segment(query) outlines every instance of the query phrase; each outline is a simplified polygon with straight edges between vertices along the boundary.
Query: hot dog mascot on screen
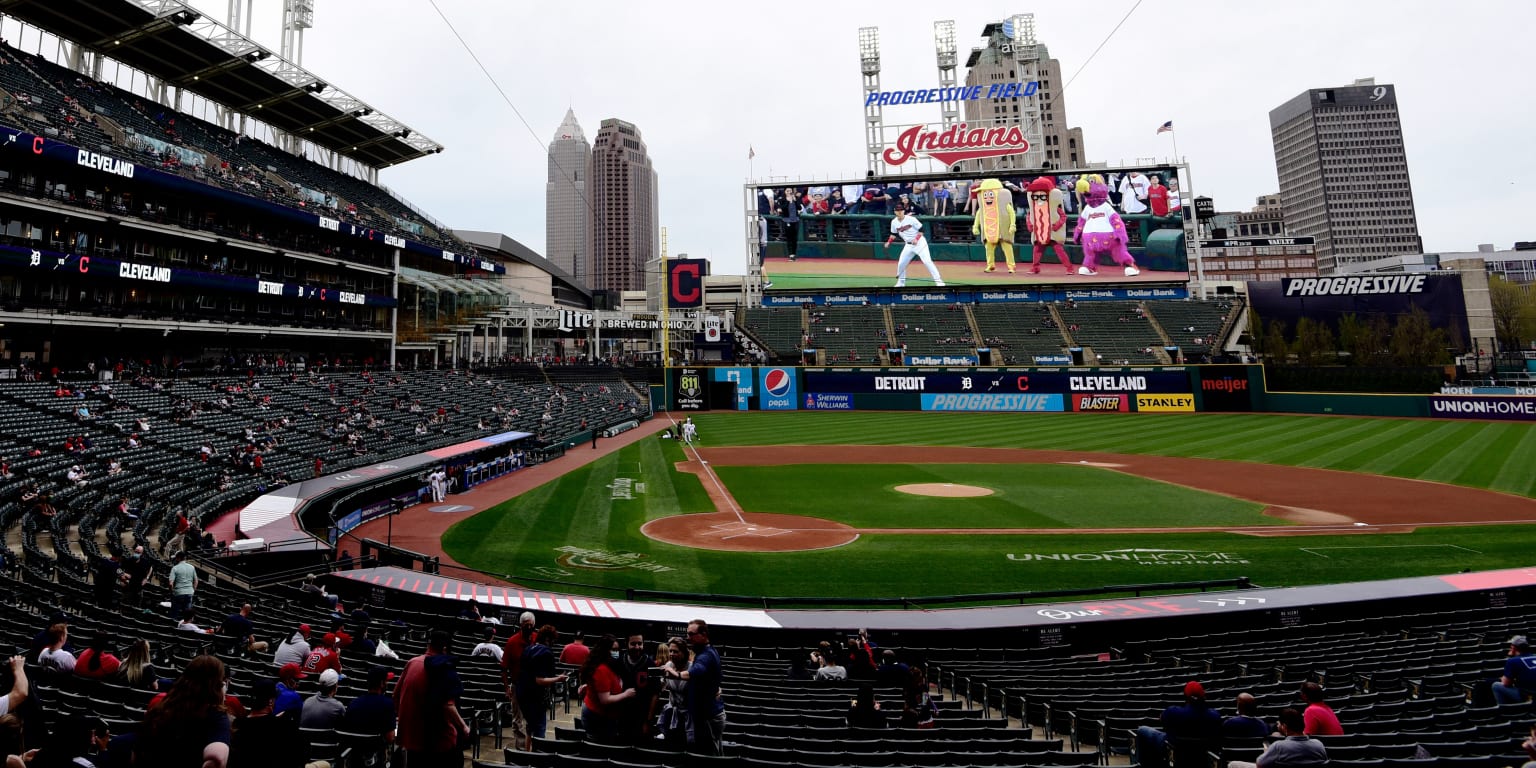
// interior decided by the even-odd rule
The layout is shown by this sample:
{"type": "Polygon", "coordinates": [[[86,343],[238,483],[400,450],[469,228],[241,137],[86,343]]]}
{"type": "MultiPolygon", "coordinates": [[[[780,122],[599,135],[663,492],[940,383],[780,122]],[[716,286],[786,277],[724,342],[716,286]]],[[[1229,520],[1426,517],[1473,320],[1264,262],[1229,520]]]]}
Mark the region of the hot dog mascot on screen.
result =
{"type": "Polygon", "coordinates": [[[975,214],[972,233],[983,237],[986,257],[986,273],[995,271],[995,247],[1001,243],[1009,273],[1013,273],[1015,269],[1013,245],[1016,227],[1016,213],[1011,200],[1011,194],[998,179],[986,179],[979,185],[978,200],[980,204],[975,214]]]}
{"type": "Polygon", "coordinates": [[[1063,245],[1066,238],[1066,216],[1062,194],[1050,176],[1041,176],[1027,186],[1029,206],[1027,216],[1027,226],[1032,236],[1032,274],[1039,274],[1042,255],[1047,247],[1053,248],[1058,260],[1069,275],[1073,272],[1072,263],[1063,245]]]}

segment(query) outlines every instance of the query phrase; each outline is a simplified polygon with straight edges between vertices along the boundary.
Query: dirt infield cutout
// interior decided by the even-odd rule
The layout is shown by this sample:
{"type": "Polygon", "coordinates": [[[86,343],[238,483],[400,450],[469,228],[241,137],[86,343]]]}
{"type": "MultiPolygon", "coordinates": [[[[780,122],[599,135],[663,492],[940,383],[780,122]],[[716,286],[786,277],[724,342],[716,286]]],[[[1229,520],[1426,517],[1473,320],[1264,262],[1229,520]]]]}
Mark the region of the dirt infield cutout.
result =
{"type": "Polygon", "coordinates": [[[993,495],[995,491],[984,487],[960,484],[944,483],[921,483],[900,485],[893,488],[898,492],[914,495],[930,497],[951,498],[969,498],[993,495]]]}

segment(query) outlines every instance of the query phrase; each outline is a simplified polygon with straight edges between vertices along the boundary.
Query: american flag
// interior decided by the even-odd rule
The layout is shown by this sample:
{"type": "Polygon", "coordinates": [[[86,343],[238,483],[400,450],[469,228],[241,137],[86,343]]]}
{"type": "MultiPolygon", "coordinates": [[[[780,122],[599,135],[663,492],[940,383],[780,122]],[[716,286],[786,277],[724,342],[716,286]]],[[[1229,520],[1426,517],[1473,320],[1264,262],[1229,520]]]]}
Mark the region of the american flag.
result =
{"type": "Polygon", "coordinates": [[[1156,133],[1161,134],[1165,132],[1172,132],[1174,129],[1172,120],[1166,122],[1161,126],[1157,129],[1156,133]]]}
{"type": "Polygon", "coordinates": [[[755,158],[755,149],[749,144],[749,160],[755,158]]]}

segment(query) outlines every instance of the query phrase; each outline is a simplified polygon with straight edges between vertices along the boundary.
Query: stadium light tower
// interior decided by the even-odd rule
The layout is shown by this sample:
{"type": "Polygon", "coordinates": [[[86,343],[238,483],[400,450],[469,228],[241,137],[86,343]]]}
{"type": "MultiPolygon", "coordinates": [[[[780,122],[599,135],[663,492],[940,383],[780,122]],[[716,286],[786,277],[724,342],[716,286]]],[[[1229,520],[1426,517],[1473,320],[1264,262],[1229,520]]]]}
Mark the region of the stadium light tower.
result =
{"type": "Polygon", "coordinates": [[[879,72],[880,68],[878,27],[862,27],[858,31],[860,59],[866,105],[865,109],[867,164],[867,170],[872,173],[879,172],[881,160],[880,155],[884,148],[883,107],[878,104],[871,103],[870,95],[880,91],[879,72]]]}
{"type": "Polygon", "coordinates": [[[228,27],[237,33],[249,38],[251,34],[251,23],[253,0],[229,0],[228,4],[227,23],[228,27]]]}
{"type": "Polygon", "coordinates": [[[282,59],[302,67],[303,32],[313,26],[315,0],[285,0],[284,5],[281,51],[282,59]]]}
{"type": "MultiPolygon", "coordinates": [[[[1004,31],[1011,39],[1010,46],[1018,82],[1034,82],[1039,80],[1041,73],[1041,64],[1038,41],[1035,32],[1034,13],[1014,14],[1004,26],[1004,31]]],[[[1026,169],[1043,168],[1044,161],[1042,113],[1038,98],[1018,98],[1020,113],[1018,123],[1025,128],[1026,138],[1030,148],[1021,158],[1026,169]]]]}
{"type": "MultiPolygon", "coordinates": [[[[934,22],[935,45],[939,80],[940,93],[947,93],[956,86],[957,51],[955,33],[955,24],[952,19],[934,22]]],[[[960,113],[958,99],[950,98],[940,100],[942,124],[946,128],[958,122],[960,113]]]]}

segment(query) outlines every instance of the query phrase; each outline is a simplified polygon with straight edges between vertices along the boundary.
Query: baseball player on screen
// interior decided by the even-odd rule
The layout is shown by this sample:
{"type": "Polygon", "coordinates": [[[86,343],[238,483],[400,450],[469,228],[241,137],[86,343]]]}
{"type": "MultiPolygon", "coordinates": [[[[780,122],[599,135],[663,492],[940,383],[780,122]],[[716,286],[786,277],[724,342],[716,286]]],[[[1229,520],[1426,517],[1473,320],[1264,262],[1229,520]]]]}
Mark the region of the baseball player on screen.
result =
{"type": "Polygon", "coordinates": [[[927,243],[921,232],[922,224],[915,216],[908,215],[905,203],[897,202],[894,206],[894,216],[890,228],[891,234],[883,246],[887,250],[892,242],[899,236],[905,243],[898,262],[896,287],[905,287],[907,267],[915,254],[927,268],[936,286],[943,287],[945,284],[930,256],[927,243]]]}

